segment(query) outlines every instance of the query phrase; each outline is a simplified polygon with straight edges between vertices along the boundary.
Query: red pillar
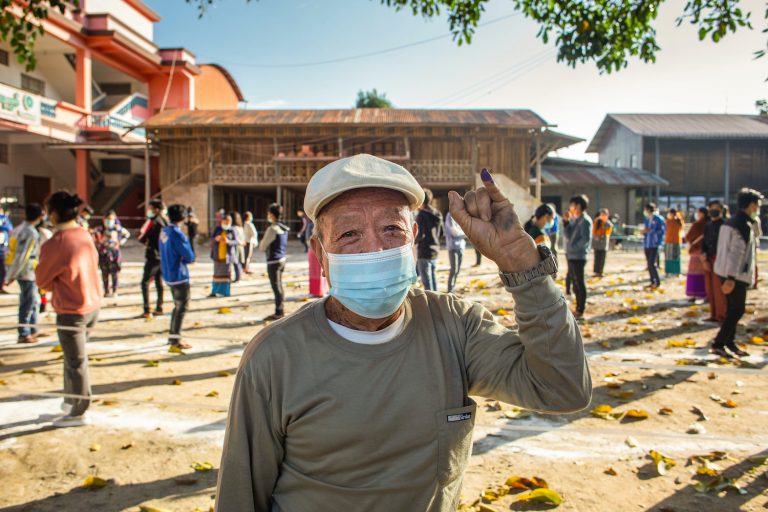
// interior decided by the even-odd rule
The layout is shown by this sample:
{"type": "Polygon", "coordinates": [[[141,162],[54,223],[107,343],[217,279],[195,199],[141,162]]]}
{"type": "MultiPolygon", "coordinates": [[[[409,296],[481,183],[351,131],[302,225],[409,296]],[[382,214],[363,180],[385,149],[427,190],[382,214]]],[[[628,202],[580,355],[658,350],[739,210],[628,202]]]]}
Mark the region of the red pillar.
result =
{"type": "MultiPolygon", "coordinates": [[[[90,112],[92,108],[92,62],[91,51],[86,48],[78,48],[76,54],[76,88],[75,95],[76,105],[90,112]]],[[[88,170],[89,152],[86,150],[75,150],[76,162],[76,190],[78,194],[86,203],[90,203],[89,189],[89,175],[88,170]]]]}

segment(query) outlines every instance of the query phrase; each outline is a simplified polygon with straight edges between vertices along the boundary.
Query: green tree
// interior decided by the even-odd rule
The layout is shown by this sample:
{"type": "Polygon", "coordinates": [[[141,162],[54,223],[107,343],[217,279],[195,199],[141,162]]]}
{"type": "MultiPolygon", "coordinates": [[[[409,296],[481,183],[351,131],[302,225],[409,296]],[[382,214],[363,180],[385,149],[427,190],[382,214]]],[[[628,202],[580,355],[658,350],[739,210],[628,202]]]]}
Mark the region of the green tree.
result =
{"type": "Polygon", "coordinates": [[[760,99],[755,102],[755,106],[758,110],[759,114],[763,116],[768,116],[768,100],[766,99],[760,99]]]}
{"type": "Polygon", "coordinates": [[[384,93],[379,93],[375,88],[369,91],[358,91],[357,98],[355,104],[355,108],[393,108],[392,102],[388,99],[384,93]]]}
{"type": "MultiPolygon", "coordinates": [[[[554,40],[558,50],[557,59],[573,67],[580,63],[594,62],[600,71],[609,73],[626,67],[632,57],[644,62],[654,62],[659,49],[654,24],[660,5],[667,0],[510,0],[515,9],[539,25],[538,37],[547,42],[554,40]]],[[[41,32],[34,19],[46,18],[48,7],[64,10],[65,0],[26,0],[26,4],[15,0],[0,0],[1,15],[0,20],[0,38],[10,41],[19,61],[31,68],[35,65],[33,50],[35,38],[41,32]],[[17,19],[8,9],[11,4],[15,4],[24,10],[24,15],[17,19]]],[[[447,14],[448,24],[455,40],[458,45],[470,44],[489,0],[379,0],[382,5],[429,19],[447,14]]],[[[751,12],[742,8],[739,0],[687,0],[677,20],[677,24],[689,23],[697,27],[699,40],[707,38],[717,42],[730,33],[734,33],[743,28],[752,29],[751,12]]],[[[201,17],[209,6],[220,0],[184,0],[197,6],[201,17]]],[[[764,57],[768,51],[768,46],[754,52],[756,58],[764,57]]],[[[768,7],[763,17],[768,22],[768,7]]],[[[768,34],[768,26],[763,32],[768,34]]]]}

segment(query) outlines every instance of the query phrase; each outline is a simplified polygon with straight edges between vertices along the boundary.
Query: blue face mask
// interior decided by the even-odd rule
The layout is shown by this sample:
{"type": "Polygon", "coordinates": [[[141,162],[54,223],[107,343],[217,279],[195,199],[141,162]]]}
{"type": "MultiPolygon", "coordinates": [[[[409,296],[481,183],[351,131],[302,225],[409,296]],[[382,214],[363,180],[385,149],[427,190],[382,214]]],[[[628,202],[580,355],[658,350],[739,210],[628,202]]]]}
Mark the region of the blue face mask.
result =
{"type": "Polygon", "coordinates": [[[546,229],[548,230],[553,228],[554,224],[554,220],[550,220],[545,224],[544,229],[546,229]]]}
{"type": "Polygon", "coordinates": [[[330,294],[354,313],[367,318],[384,318],[394,313],[401,306],[411,286],[416,280],[416,273],[412,243],[403,246],[383,251],[354,254],[336,254],[326,253],[329,263],[330,294]]]}

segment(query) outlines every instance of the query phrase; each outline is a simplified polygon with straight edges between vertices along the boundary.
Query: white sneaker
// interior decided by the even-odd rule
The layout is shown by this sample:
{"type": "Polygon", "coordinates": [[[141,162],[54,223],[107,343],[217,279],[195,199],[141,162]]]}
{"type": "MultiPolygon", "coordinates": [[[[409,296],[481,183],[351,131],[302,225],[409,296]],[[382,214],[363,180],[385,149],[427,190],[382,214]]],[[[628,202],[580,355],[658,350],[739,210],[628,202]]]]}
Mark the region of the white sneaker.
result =
{"type": "Polygon", "coordinates": [[[88,425],[91,423],[90,418],[86,411],[83,415],[77,416],[63,416],[53,421],[53,426],[57,428],[61,428],[76,427],[88,425]]]}

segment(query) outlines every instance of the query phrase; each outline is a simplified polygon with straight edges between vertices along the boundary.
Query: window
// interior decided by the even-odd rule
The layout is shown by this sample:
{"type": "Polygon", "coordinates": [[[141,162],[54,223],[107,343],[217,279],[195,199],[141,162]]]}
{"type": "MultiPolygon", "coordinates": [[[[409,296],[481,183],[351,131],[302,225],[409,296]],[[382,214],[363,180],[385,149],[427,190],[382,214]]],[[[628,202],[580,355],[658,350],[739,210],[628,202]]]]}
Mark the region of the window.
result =
{"type": "Polygon", "coordinates": [[[9,52],[5,50],[0,49],[0,64],[3,65],[8,66],[9,64],[9,52]]]}
{"type": "Polygon", "coordinates": [[[614,165],[614,167],[621,167],[621,159],[619,158],[615,158],[614,165]]]}
{"type": "Polygon", "coordinates": [[[99,86],[101,90],[104,94],[109,95],[125,96],[131,94],[131,83],[100,83],[99,86]]]}
{"type": "Polygon", "coordinates": [[[21,88],[31,93],[40,95],[44,95],[45,91],[45,81],[44,81],[22,73],[21,76],[21,88]]]}
{"type": "Polygon", "coordinates": [[[637,162],[637,156],[636,154],[632,154],[630,157],[630,168],[636,168],[638,167],[637,162]]]}
{"type": "Polygon", "coordinates": [[[102,172],[106,174],[131,174],[131,159],[100,159],[101,168],[102,172]]]}
{"type": "Polygon", "coordinates": [[[0,143],[0,164],[8,164],[9,162],[9,145],[7,144],[0,143]]]}

